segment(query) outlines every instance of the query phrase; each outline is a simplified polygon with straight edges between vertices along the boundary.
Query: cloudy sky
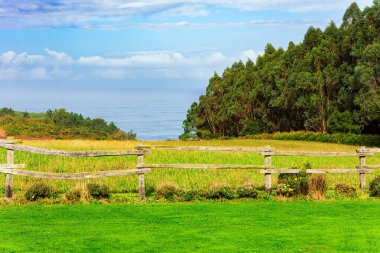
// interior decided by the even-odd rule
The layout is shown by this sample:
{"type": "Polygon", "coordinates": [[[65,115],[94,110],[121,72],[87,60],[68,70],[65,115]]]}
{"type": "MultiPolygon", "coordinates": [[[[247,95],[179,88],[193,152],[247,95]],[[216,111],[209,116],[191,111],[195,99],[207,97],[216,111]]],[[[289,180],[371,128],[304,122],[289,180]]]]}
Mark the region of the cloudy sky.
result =
{"type": "MultiPolygon", "coordinates": [[[[270,42],[277,47],[286,47],[289,41],[300,42],[308,26],[324,27],[332,20],[339,24],[344,11],[352,1],[340,0],[191,0],[184,1],[174,0],[43,0],[0,0],[0,87],[3,93],[14,89],[21,91],[52,90],[84,90],[90,87],[95,90],[131,90],[135,89],[150,90],[199,88],[203,90],[214,71],[220,72],[235,61],[253,59],[264,50],[266,43],[270,42]]],[[[356,1],[361,8],[372,4],[371,0],[356,1]]]]}

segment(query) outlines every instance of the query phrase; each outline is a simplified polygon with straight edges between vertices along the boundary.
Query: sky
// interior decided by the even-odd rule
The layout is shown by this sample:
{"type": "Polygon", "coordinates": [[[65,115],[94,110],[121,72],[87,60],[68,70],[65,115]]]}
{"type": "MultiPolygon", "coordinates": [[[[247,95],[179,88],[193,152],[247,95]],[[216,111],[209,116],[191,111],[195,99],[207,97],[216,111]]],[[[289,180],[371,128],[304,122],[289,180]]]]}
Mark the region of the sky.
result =
{"type": "MultiPolygon", "coordinates": [[[[185,91],[203,92],[210,78],[216,70],[220,75],[224,69],[239,60],[255,59],[264,49],[268,41],[276,47],[287,47],[289,41],[300,42],[309,26],[324,28],[331,20],[340,25],[342,16],[352,1],[340,0],[191,0],[184,1],[172,0],[28,0],[0,0],[0,93],[24,96],[34,93],[82,92],[89,90],[100,92],[112,91],[117,92],[137,91],[162,92],[169,90],[178,92],[185,91]]],[[[372,4],[372,0],[360,0],[355,2],[362,8],[372,4]]]]}

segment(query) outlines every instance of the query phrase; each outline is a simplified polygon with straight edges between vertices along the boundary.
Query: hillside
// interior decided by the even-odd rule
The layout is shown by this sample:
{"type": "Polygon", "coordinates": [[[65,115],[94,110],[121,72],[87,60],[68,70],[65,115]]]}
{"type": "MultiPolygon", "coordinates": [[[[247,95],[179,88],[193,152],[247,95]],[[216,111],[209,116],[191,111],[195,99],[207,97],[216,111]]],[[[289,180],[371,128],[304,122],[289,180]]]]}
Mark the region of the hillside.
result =
{"type": "Polygon", "coordinates": [[[113,122],[109,123],[102,119],[98,118],[95,119],[85,118],[80,114],[65,111],[65,109],[49,110],[45,113],[39,113],[17,112],[10,108],[2,108],[0,111],[0,138],[4,138],[8,136],[14,136],[15,138],[26,139],[89,139],[112,140],[136,139],[136,136],[131,130],[128,134],[120,130],[113,122]]]}
{"type": "Polygon", "coordinates": [[[200,96],[199,101],[192,104],[183,123],[184,133],[180,138],[207,138],[231,136],[246,136],[264,133],[299,131],[308,131],[326,133],[379,134],[380,122],[380,1],[375,0],[372,6],[361,11],[355,2],[346,10],[339,28],[333,21],[323,31],[319,28],[309,27],[302,42],[298,44],[290,42],[287,49],[273,47],[271,44],[267,44],[264,54],[258,57],[256,62],[249,60],[245,63],[237,62],[225,70],[221,76],[215,73],[210,79],[205,94],[200,96]]]}

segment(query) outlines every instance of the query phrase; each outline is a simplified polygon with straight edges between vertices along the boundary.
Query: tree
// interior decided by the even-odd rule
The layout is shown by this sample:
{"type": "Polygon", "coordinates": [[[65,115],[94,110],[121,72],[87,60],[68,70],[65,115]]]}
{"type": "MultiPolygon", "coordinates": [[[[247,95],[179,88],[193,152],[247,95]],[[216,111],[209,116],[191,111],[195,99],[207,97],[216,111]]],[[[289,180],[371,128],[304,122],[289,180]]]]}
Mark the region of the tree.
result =
{"type": "Polygon", "coordinates": [[[183,123],[184,136],[206,138],[222,136],[241,136],[265,132],[306,130],[310,131],[331,132],[368,133],[379,134],[380,125],[380,92],[379,88],[380,64],[380,0],[375,0],[372,6],[361,11],[355,2],[345,12],[340,28],[332,21],[323,31],[319,28],[310,27],[306,32],[303,41],[298,44],[290,42],[287,49],[275,48],[271,43],[267,44],[263,55],[259,55],[255,63],[249,60],[244,64],[240,61],[225,69],[220,77],[216,72],[210,79],[205,94],[200,96],[199,101],[192,104],[183,123]]]}

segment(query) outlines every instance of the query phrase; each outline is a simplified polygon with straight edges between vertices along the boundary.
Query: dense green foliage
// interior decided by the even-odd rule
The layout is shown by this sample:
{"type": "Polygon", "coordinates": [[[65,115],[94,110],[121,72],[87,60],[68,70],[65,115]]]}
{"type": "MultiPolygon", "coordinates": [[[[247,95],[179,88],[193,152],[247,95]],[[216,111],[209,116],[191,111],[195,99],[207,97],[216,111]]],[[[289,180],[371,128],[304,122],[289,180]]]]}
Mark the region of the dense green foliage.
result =
{"type": "Polygon", "coordinates": [[[12,108],[8,108],[4,107],[5,108],[1,108],[0,111],[0,117],[7,116],[7,115],[11,116],[15,116],[15,112],[12,108]]]}
{"type": "Polygon", "coordinates": [[[357,196],[357,191],[355,187],[354,186],[343,183],[337,183],[334,189],[336,194],[341,196],[349,198],[353,198],[357,196]]]}
{"type": "Polygon", "coordinates": [[[3,128],[8,136],[39,137],[62,139],[72,139],[76,138],[95,139],[136,139],[136,134],[132,132],[126,133],[117,128],[117,127],[113,122],[109,123],[100,118],[91,119],[88,117],[84,117],[80,114],[68,112],[64,109],[48,110],[43,116],[40,114],[31,114],[27,112],[19,113],[10,108],[2,108],[0,111],[0,128],[3,128]]]}
{"type": "Polygon", "coordinates": [[[349,133],[339,133],[329,134],[325,133],[311,132],[300,131],[298,132],[278,132],[271,134],[266,133],[258,134],[249,137],[256,139],[271,140],[290,140],[307,141],[311,141],[331,143],[337,143],[354,145],[375,146],[380,146],[380,135],[365,135],[349,133]]]}
{"type": "MultiPolygon", "coordinates": [[[[306,170],[307,169],[312,168],[308,164],[305,170],[301,170],[298,174],[279,174],[277,184],[277,188],[276,190],[279,195],[287,196],[288,197],[301,194],[306,196],[309,192],[309,179],[307,173],[306,175],[306,170]]],[[[291,169],[299,169],[295,167],[291,169]]]]}
{"type": "Polygon", "coordinates": [[[89,183],[88,185],[87,183],[87,188],[89,195],[96,199],[101,199],[103,198],[108,199],[110,196],[109,187],[106,185],[94,183],[89,183]]]}
{"type": "Polygon", "coordinates": [[[287,49],[276,49],[270,43],[266,46],[264,54],[258,57],[256,63],[249,60],[244,64],[240,61],[227,68],[221,76],[215,73],[209,82],[205,95],[200,96],[199,101],[192,104],[183,123],[184,133],[180,138],[207,138],[223,136],[244,136],[265,133],[296,131],[302,130],[329,133],[379,134],[380,120],[380,0],[375,0],[372,6],[361,11],[355,2],[348,8],[344,15],[342,24],[338,28],[333,22],[323,30],[311,26],[306,33],[302,42],[298,44],[290,42],[287,49]]]}
{"type": "Polygon", "coordinates": [[[380,177],[378,177],[374,178],[370,183],[370,187],[369,189],[370,193],[370,196],[377,197],[379,197],[380,195],[380,177]]]}
{"type": "Polygon", "coordinates": [[[37,205],[9,206],[0,207],[0,239],[0,252],[7,252],[165,252],[377,252],[380,247],[380,222],[378,216],[380,209],[379,200],[361,201],[295,202],[218,203],[181,204],[177,203],[153,204],[105,205],[68,205],[46,206],[37,205]]]}
{"type": "Polygon", "coordinates": [[[37,181],[37,182],[31,185],[27,190],[24,195],[26,199],[31,201],[35,201],[42,198],[50,198],[54,196],[56,194],[52,187],[50,185],[40,182],[37,181]]]}

